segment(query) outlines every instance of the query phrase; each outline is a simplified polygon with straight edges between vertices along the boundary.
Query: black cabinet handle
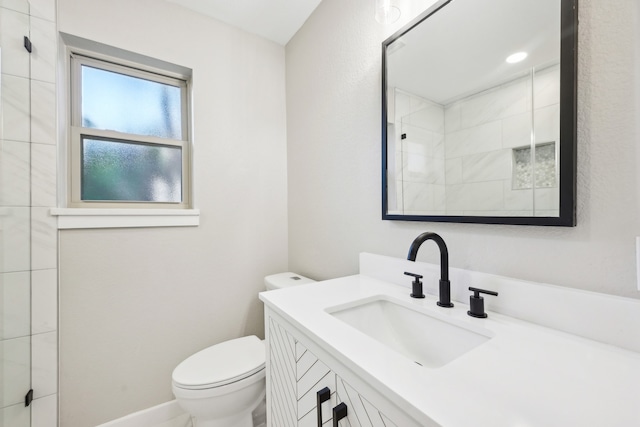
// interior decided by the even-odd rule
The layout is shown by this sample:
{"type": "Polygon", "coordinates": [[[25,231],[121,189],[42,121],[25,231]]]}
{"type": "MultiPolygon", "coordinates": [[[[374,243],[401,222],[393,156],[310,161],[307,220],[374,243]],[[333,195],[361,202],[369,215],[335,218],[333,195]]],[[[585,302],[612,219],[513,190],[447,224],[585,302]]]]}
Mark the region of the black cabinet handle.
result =
{"type": "Polygon", "coordinates": [[[333,427],[339,427],[339,421],[342,419],[347,417],[347,405],[343,402],[334,407],[333,410],[333,427]]]}
{"type": "Polygon", "coordinates": [[[323,423],[322,410],[322,406],[321,408],[322,403],[330,399],[330,388],[326,387],[317,392],[317,426],[322,427],[323,423]]]}

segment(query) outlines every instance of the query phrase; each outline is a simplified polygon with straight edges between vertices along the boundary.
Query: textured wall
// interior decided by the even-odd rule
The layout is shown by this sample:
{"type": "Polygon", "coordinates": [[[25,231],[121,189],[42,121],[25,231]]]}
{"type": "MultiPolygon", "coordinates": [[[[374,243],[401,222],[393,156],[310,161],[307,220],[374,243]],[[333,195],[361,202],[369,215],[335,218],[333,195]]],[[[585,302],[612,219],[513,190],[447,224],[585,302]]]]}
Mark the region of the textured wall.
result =
{"type": "Polygon", "coordinates": [[[265,275],[287,270],[286,162],[284,48],[161,0],[59,0],[59,30],[193,69],[195,185],[197,207],[202,211],[200,227],[140,229],[74,230],[60,232],[60,387],[61,425],[67,427],[93,426],[172,399],[170,374],[176,365],[193,352],[224,340],[248,334],[263,335],[263,308],[257,297],[265,275]]]}
{"type": "MultiPolygon", "coordinates": [[[[636,157],[638,107],[633,95],[640,74],[635,59],[638,42],[636,16],[637,0],[617,1],[615,7],[605,0],[580,0],[578,134],[578,226],[574,228],[394,222],[381,220],[380,133],[381,42],[431,1],[423,1],[391,28],[385,28],[374,22],[371,0],[324,0],[286,48],[289,209],[289,268],[315,278],[330,278],[357,272],[357,255],[361,250],[404,258],[412,239],[426,229],[440,233],[448,243],[452,266],[572,287],[638,298],[635,269],[635,236],[640,233],[638,214],[638,175],[636,157]]],[[[437,262],[437,249],[426,245],[418,256],[424,261],[437,262]]]]}

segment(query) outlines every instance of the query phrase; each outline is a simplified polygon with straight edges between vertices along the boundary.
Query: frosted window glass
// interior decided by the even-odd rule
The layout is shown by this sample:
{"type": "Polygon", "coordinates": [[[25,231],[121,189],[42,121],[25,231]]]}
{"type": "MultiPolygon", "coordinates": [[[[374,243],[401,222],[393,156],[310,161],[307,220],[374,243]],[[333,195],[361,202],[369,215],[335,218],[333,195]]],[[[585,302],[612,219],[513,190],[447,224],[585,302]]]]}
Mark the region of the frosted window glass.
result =
{"type": "Polygon", "coordinates": [[[144,79],[82,65],[82,126],[96,129],[117,131],[126,133],[175,139],[183,139],[182,121],[181,88],[144,79]]]}
{"type": "Polygon", "coordinates": [[[180,203],[182,199],[182,152],[181,147],[161,145],[150,145],[134,143],[84,138],[82,142],[82,168],[81,199],[85,201],[126,201],[180,203]]]}

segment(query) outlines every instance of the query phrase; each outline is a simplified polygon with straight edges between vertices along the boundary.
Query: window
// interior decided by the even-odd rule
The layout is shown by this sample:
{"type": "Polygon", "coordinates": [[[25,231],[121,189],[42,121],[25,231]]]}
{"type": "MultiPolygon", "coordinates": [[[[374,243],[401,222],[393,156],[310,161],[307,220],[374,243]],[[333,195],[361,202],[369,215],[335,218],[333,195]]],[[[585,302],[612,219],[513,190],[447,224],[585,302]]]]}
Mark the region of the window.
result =
{"type": "Polygon", "coordinates": [[[190,148],[187,80],[179,76],[158,74],[155,70],[133,67],[72,52],[70,68],[71,83],[71,125],[69,149],[69,174],[68,207],[98,208],[190,208],[190,148]]]}

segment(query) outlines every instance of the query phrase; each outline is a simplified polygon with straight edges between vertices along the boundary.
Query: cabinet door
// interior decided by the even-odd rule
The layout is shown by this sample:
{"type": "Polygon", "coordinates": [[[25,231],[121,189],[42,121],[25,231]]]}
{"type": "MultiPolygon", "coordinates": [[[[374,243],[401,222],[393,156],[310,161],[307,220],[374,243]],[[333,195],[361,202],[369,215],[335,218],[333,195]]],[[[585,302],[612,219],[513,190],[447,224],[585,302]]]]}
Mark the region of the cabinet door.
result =
{"type": "Polygon", "coordinates": [[[318,416],[317,393],[326,387],[330,389],[330,399],[320,405],[323,427],[333,427],[333,408],[343,401],[347,406],[347,417],[339,422],[339,427],[397,427],[399,424],[394,423],[344,380],[338,376],[321,360],[301,343],[287,330],[271,317],[267,317],[269,344],[268,354],[269,360],[268,383],[269,389],[269,409],[268,426],[273,427],[318,427],[318,416]]]}
{"type": "Polygon", "coordinates": [[[330,389],[330,399],[320,405],[323,425],[331,426],[332,414],[332,409],[335,405],[336,377],[329,367],[320,360],[310,351],[298,342],[296,345],[296,377],[297,383],[296,396],[298,400],[297,404],[298,422],[299,427],[318,427],[318,416],[317,393],[326,387],[330,389]]]}
{"type": "Polygon", "coordinates": [[[347,417],[339,421],[339,427],[396,427],[398,426],[394,423],[376,408],[364,397],[340,377],[336,377],[337,388],[336,397],[336,404],[344,402],[347,406],[347,417]]]}

